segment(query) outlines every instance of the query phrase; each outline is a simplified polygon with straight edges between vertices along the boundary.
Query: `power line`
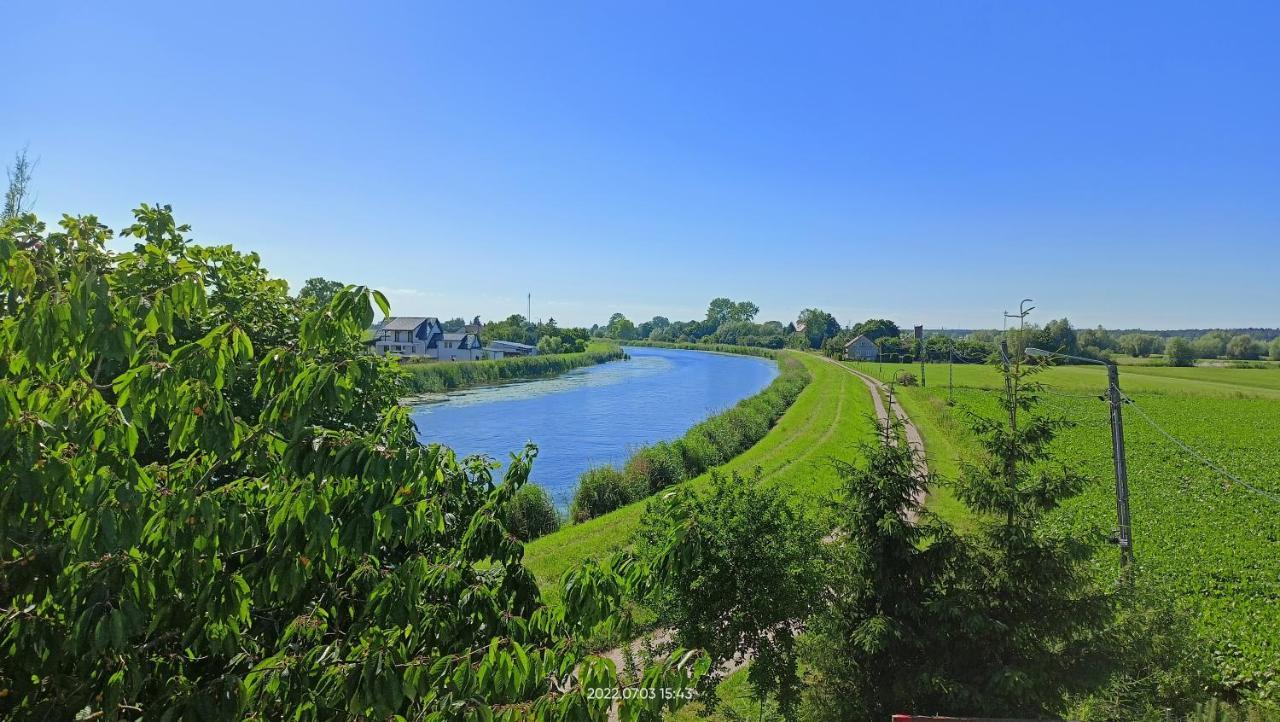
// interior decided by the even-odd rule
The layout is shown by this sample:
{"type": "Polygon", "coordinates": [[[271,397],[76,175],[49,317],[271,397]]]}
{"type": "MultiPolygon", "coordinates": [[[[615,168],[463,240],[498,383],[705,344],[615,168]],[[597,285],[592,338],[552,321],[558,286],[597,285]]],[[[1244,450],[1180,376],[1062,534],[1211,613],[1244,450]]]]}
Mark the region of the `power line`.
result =
{"type": "Polygon", "coordinates": [[[1140,415],[1148,424],[1162,435],[1184,450],[1206,466],[1228,479],[1254,493],[1280,503],[1280,495],[1255,486],[1234,475],[1164,429],[1153,419],[1131,398],[1124,396],[1130,407],[1140,415]]]}

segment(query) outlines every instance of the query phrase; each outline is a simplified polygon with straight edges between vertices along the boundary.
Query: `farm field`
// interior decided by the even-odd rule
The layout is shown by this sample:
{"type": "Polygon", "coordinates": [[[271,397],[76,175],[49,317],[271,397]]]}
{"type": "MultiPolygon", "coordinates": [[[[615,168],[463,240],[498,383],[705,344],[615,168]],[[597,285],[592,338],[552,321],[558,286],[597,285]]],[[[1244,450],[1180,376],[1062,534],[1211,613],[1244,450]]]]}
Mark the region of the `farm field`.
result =
{"type": "MultiPolygon", "coordinates": [[[[835,489],[836,477],[829,459],[852,457],[858,443],[874,438],[873,409],[870,396],[860,380],[836,366],[812,355],[798,355],[812,375],[812,380],[780,420],[760,442],[728,463],[716,468],[719,472],[750,474],[758,468],[764,479],[792,490],[807,505],[814,508],[835,489]]],[[[646,501],[642,500],[587,522],[564,527],[559,531],[532,541],[525,547],[525,563],[534,573],[545,591],[551,594],[560,575],[582,559],[601,557],[626,546],[644,511],[646,501]]],[[[700,486],[709,482],[708,473],[684,483],[700,486]]]]}
{"type": "MultiPolygon", "coordinates": [[[[1120,386],[1135,403],[1125,408],[1125,427],[1130,475],[1130,502],[1138,573],[1157,584],[1193,615],[1218,675],[1219,692],[1273,699],[1280,697],[1280,504],[1280,371],[1263,369],[1123,367],[1120,386]],[[1148,418],[1228,471],[1265,492],[1257,494],[1206,467],[1154,428],[1148,418]]],[[[1102,368],[1058,367],[1036,377],[1048,386],[1041,409],[1074,420],[1077,425],[1061,434],[1057,450],[1061,458],[1078,465],[1095,483],[1062,509],[1056,521],[1086,533],[1109,534],[1115,525],[1115,503],[1107,405],[1089,394],[1100,393],[1105,383],[1102,368]]],[[[954,474],[958,463],[973,447],[962,418],[967,409],[987,415],[999,413],[994,394],[1000,380],[993,367],[955,366],[955,406],[947,406],[946,365],[928,367],[930,387],[897,388],[904,406],[920,428],[933,466],[944,478],[954,474]]],[[[971,522],[962,507],[948,505],[940,494],[933,503],[940,514],[963,525],[971,522]]],[[[1119,554],[1110,548],[1103,551],[1101,573],[1115,575],[1119,554]]],[[[908,367],[884,365],[884,378],[908,367]]],[[[875,364],[858,364],[869,372],[879,372],[875,364]]]]}
{"type": "MultiPolygon", "coordinates": [[[[1219,398],[1261,398],[1280,399],[1280,366],[1252,369],[1221,367],[1190,367],[1121,366],[1120,385],[1127,394],[1144,393],[1219,398]]],[[[1105,369],[1097,364],[1050,367],[1037,379],[1058,391],[1083,392],[1102,392],[1106,388],[1105,369]]],[[[954,386],[993,389],[1001,387],[1003,382],[996,368],[986,364],[957,364],[952,367],[954,386]]],[[[854,368],[887,381],[891,380],[898,371],[907,371],[919,376],[920,364],[906,364],[866,362],[846,362],[854,368]]],[[[945,398],[949,365],[941,363],[926,364],[926,378],[929,390],[945,398]]]]}

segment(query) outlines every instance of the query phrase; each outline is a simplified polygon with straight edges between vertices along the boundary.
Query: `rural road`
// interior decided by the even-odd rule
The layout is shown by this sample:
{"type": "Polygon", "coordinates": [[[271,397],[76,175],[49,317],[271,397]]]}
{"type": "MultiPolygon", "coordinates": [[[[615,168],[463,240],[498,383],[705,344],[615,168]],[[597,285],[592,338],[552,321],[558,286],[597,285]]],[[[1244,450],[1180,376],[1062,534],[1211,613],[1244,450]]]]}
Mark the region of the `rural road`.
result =
{"type": "MultiPolygon", "coordinates": [[[[877,422],[882,425],[888,422],[890,408],[896,419],[902,424],[907,442],[914,452],[916,471],[921,478],[927,476],[928,470],[923,440],[917,428],[894,396],[888,409],[880,392],[888,393],[888,386],[881,381],[837,361],[823,357],[825,361],[833,364],[862,380],[871,396],[875,411],[877,422]]],[[[660,648],[672,641],[672,630],[664,628],[652,631],[628,644],[635,658],[639,661],[643,652],[643,640],[647,637],[650,644],[660,648]]],[[[719,670],[727,676],[751,661],[751,655],[723,662],[719,670]]],[[[624,669],[625,648],[615,648],[599,655],[614,662],[616,669],[624,669]]],[[[926,492],[922,489],[915,500],[923,507],[926,492]]],[[[907,521],[914,522],[916,517],[914,511],[908,510],[906,514],[907,521]]],[[[618,708],[616,704],[610,713],[610,720],[617,720],[618,708]]]]}

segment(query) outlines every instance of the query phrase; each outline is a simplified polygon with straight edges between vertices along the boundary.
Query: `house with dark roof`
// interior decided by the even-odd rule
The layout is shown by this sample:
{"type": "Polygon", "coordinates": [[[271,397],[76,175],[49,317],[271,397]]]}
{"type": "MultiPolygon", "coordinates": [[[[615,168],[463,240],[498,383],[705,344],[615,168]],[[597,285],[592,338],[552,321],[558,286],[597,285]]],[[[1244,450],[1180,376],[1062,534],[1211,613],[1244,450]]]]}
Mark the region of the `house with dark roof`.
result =
{"type": "Polygon", "coordinates": [[[862,360],[864,361],[875,360],[879,357],[880,350],[876,343],[864,335],[860,334],[845,344],[844,349],[844,358],[851,360],[862,360]]]}
{"type": "Polygon", "coordinates": [[[437,317],[392,317],[387,319],[377,331],[371,344],[373,351],[380,354],[392,353],[403,356],[424,357],[442,361],[468,361],[488,358],[478,333],[446,333],[437,317]]]}

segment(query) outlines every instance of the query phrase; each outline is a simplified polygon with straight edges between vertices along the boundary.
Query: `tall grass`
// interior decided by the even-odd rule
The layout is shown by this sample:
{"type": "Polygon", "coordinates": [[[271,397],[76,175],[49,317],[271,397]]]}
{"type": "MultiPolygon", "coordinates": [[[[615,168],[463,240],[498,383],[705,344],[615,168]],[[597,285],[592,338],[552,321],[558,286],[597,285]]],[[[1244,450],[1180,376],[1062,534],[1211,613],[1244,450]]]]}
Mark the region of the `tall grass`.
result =
{"type": "Polygon", "coordinates": [[[553,375],[577,368],[625,358],[626,354],[616,345],[575,353],[539,355],[480,361],[406,363],[402,365],[409,390],[413,393],[440,393],[478,385],[497,383],[509,380],[535,378],[553,375]]]}
{"type": "MultiPolygon", "coordinates": [[[[696,477],[712,467],[726,462],[745,451],[765,436],[812,379],[810,373],[796,357],[782,355],[779,359],[780,374],[761,392],[690,428],[683,437],[674,441],[662,442],[637,450],[620,469],[612,467],[597,467],[582,475],[572,506],[571,517],[575,523],[585,521],[634,502],[674,484],[696,477]]],[[[745,351],[748,355],[777,356],[771,350],[731,346],[725,348],[745,351]]],[[[702,344],[687,344],[700,350],[713,350],[702,344]]],[[[661,344],[662,347],[684,347],[676,344],[661,344]]]]}

